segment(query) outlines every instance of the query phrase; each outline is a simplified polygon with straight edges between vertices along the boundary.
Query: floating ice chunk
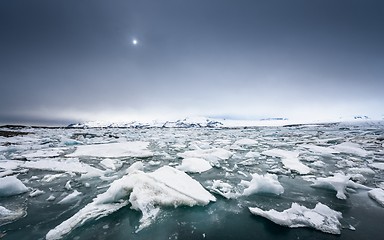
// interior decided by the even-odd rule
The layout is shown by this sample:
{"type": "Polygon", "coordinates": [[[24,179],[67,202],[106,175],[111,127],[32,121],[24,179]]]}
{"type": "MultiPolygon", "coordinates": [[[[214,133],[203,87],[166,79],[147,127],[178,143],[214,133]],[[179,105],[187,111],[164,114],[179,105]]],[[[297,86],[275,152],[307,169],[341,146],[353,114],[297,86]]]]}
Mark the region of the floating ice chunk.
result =
{"type": "Polygon", "coordinates": [[[254,146],[258,144],[258,142],[256,140],[245,138],[241,139],[240,139],[234,142],[234,145],[245,146],[254,146]]]}
{"type": "Polygon", "coordinates": [[[109,169],[114,171],[119,170],[122,166],[123,165],[121,161],[117,159],[111,159],[107,158],[109,159],[103,159],[100,163],[100,165],[106,169],[109,169]]]}
{"type": "Polygon", "coordinates": [[[240,194],[233,192],[233,188],[231,185],[220,180],[213,180],[213,184],[210,189],[211,191],[220,195],[228,199],[238,197],[240,194]]]}
{"type": "Polygon", "coordinates": [[[67,181],[64,187],[65,189],[69,191],[73,189],[72,188],[70,182],[72,181],[68,180],[70,181],[67,181]]]}
{"type": "Polygon", "coordinates": [[[251,151],[249,151],[245,156],[245,158],[256,158],[260,157],[260,153],[251,151]]]}
{"type": "Polygon", "coordinates": [[[328,155],[338,153],[340,152],[336,150],[329,147],[324,147],[311,144],[303,144],[299,146],[306,148],[311,151],[311,152],[325,154],[323,155],[328,155]]]}
{"type": "Polygon", "coordinates": [[[384,170],[384,162],[376,162],[369,164],[370,167],[380,170],[384,170]]]}
{"type": "Polygon", "coordinates": [[[77,191],[78,190],[74,190],[73,192],[65,197],[60,201],[59,200],[58,204],[69,204],[75,202],[82,193],[77,191]]]}
{"type": "Polygon", "coordinates": [[[28,159],[39,158],[50,158],[57,157],[63,155],[66,150],[69,150],[66,148],[45,148],[47,149],[33,150],[29,151],[22,154],[22,156],[28,159]]]}
{"type": "Polygon", "coordinates": [[[367,157],[365,156],[371,155],[371,152],[365,150],[361,148],[359,144],[349,142],[346,142],[332,146],[332,148],[338,151],[343,153],[347,153],[362,157],[367,157]]]}
{"type": "Polygon", "coordinates": [[[233,153],[225,149],[221,148],[215,148],[211,149],[204,149],[206,150],[200,149],[189,151],[187,151],[183,153],[179,153],[176,155],[182,158],[202,158],[209,161],[213,159],[217,158],[221,160],[226,160],[230,158],[233,154],[233,153]]]}
{"type": "Polygon", "coordinates": [[[380,204],[380,205],[384,207],[384,190],[380,188],[376,188],[374,189],[369,191],[368,193],[369,197],[370,197],[380,204]]]}
{"type": "Polygon", "coordinates": [[[296,171],[300,174],[306,174],[311,173],[312,169],[300,162],[298,158],[299,154],[298,152],[294,152],[278,149],[273,149],[262,152],[263,155],[274,157],[278,157],[282,159],[281,160],[285,168],[296,171]]]}
{"type": "Polygon", "coordinates": [[[333,234],[341,234],[341,223],[338,221],[343,217],[341,213],[332,209],[325,205],[321,203],[317,203],[314,209],[309,209],[296,203],[292,203],[291,208],[287,209],[282,212],[279,212],[273,209],[268,211],[265,211],[257,207],[253,208],[249,208],[252,214],[261,216],[266,218],[277,224],[288,227],[292,228],[305,227],[310,227],[323,232],[333,234]]]}
{"type": "Polygon", "coordinates": [[[207,161],[201,158],[186,158],[182,160],[182,164],[181,165],[176,167],[177,169],[185,172],[198,173],[204,172],[209,170],[212,168],[211,164],[207,161]]]}
{"type": "Polygon", "coordinates": [[[38,189],[34,189],[29,195],[31,197],[35,197],[41,195],[45,193],[44,191],[38,189]]]}
{"type": "Polygon", "coordinates": [[[365,167],[357,168],[359,167],[355,167],[353,168],[349,168],[348,171],[350,173],[360,174],[369,175],[374,175],[375,173],[376,172],[371,169],[372,168],[365,167]]]}
{"type": "Polygon", "coordinates": [[[260,175],[256,173],[252,175],[252,180],[250,181],[245,181],[243,180],[239,183],[247,188],[245,189],[244,190],[243,195],[248,196],[252,194],[263,193],[269,193],[279,195],[283,193],[284,189],[278,180],[278,179],[277,175],[271,174],[260,175]]]}
{"type": "Polygon", "coordinates": [[[28,188],[18,179],[14,176],[8,176],[6,177],[0,178],[0,197],[4,197],[9,196],[16,195],[27,192],[28,190],[28,188]]]}
{"type": "Polygon", "coordinates": [[[25,209],[19,208],[21,209],[11,210],[6,208],[2,206],[0,206],[0,226],[1,226],[10,222],[12,222],[16,220],[25,216],[26,214],[26,213],[25,209]]]}
{"type": "Polygon", "coordinates": [[[0,160],[0,168],[8,170],[14,170],[18,168],[24,163],[23,161],[11,160],[0,160]]]}
{"type": "Polygon", "coordinates": [[[0,172],[0,178],[3,177],[14,174],[14,171],[12,170],[6,170],[2,172],[0,172]]]}
{"type": "Polygon", "coordinates": [[[140,161],[138,161],[134,163],[126,170],[126,174],[129,174],[133,172],[138,170],[142,171],[144,170],[144,166],[142,162],[140,161]]]}
{"type": "Polygon", "coordinates": [[[102,170],[92,167],[88,164],[82,163],[77,159],[54,160],[49,159],[49,160],[27,161],[21,166],[28,168],[36,169],[47,170],[58,172],[63,172],[84,173],[91,173],[96,176],[100,176],[104,174],[102,170]]]}
{"type": "Polygon", "coordinates": [[[136,141],[132,142],[125,142],[102,144],[86,145],[82,145],[78,146],[76,150],[72,153],[67,155],[69,157],[90,156],[95,157],[114,158],[125,157],[135,157],[144,158],[153,156],[153,153],[147,149],[149,142],[136,141]]]}
{"type": "Polygon", "coordinates": [[[51,195],[45,200],[49,201],[53,201],[57,198],[53,195],[51,195]]]}
{"type": "Polygon", "coordinates": [[[140,225],[138,231],[147,226],[155,219],[160,210],[159,206],[172,206],[176,207],[182,205],[190,206],[199,205],[205,205],[212,201],[216,201],[215,197],[208,192],[195,180],[183,172],[168,166],[164,166],[151,173],[145,173],[141,171],[134,171],[120,179],[116,180],[112,183],[107,191],[99,195],[90,203],[73,216],[48,232],[45,239],[58,239],[88,221],[94,219],[98,219],[118,210],[128,204],[127,199],[129,195],[129,201],[133,209],[141,211],[143,215],[140,221],[140,225]]]}
{"type": "Polygon", "coordinates": [[[65,174],[48,174],[44,176],[41,181],[44,182],[50,182],[56,179],[61,177],[65,177],[67,175],[65,174]]]}
{"type": "Polygon", "coordinates": [[[315,179],[313,184],[310,186],[314,187],[323,188],[334,190],[337,192],[336,197],[340,199],[345,199],[347,198],[345,194],[346,188],[348,184],[350,177],[340,173],[336,173],[334,176],[325,178],[319,178],[315,179]]]}

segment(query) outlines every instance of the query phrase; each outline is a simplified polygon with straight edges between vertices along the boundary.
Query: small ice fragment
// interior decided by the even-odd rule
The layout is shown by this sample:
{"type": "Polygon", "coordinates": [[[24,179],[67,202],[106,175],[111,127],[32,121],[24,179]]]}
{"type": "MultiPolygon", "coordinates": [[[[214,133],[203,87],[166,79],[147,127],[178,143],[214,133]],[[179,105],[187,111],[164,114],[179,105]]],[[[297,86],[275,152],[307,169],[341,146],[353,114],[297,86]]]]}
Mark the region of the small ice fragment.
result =
{"type": "Polygon", "coordinates": [[[382,206],[384,207],[384,190],[380,188],[376,188],[368,192],[369,197],[371,197],[373,199],[382,206]]]}
{"type": "Polygon", "coordinates": [[[69,191],[73,189],[72,188],[70,182],[72,181],[68,180],[70,181],[67,181],[64,188],[69,191]]]}
{"type": "Polygon", "coordinates": [[[37,189],[33,190],[29,195],[31,197],[35,197],[45,193],[44,191],[37,189]]]}
{"type": "Polygon", "coordinates": [[[278,179],[277,175],[271,174],[260,175],[256,173],[252,175],[252,179],[251,181],[247,181],[241,180],[240,184],[247,187],[244,190],[243,195],[248,196],[252,194],[263,193],[269,193],[279,195],[283,193],[284,193],[284,189],[278,180],[278,179]]]}
{"type": "Polygon", "coordinates": [[[342,218],[342,214],[340,212],[333,210],[327,206],[321,203],[317,204],[314,209],[309,209],[296,203],[292,203],[291,208],[287,209],[282,212],[279,212],[273,209],[268,211],[265,211],[257,207],[248,209],[255,215],[258,215],[266,218],[277,224],[288,227],[292,228],[305,227],[310,227],[323,232],[333,234],[341,234],[341,224],[338,220],[342,218]]]}
{"type": "Polygon", "coordinates": [[[45,200],[49,201],[53,201],[57,198],[53,195],[51,195],[45,200]]]}
{"type": "Polygon", "coordinates": [[[58,204],[67,204],[72,203],[77,200],[78,196],[82,194],[83,193],[76,191],[78,190],[74,190],[74,192],[72,192],[72,193],[68,195],[60,201],[59,200],[58,204]]]}

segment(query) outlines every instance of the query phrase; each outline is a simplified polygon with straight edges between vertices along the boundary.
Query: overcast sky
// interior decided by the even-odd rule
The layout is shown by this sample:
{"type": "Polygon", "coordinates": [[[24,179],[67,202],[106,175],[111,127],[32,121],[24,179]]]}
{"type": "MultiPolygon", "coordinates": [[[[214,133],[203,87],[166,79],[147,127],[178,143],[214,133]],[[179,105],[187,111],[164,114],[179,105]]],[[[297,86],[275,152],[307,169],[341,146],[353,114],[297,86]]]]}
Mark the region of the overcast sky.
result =
{"type": "Polygon", "coordinates": [[[287,117],[320,118],[362,114],[384,116],[384,1],[356,0],[263,0],[93,0],[1,0],[0,5],[0,122],[66,123],[88,120],[109,120],[162,118],[193,115],[222,116],[238,118],[287,117]]]}

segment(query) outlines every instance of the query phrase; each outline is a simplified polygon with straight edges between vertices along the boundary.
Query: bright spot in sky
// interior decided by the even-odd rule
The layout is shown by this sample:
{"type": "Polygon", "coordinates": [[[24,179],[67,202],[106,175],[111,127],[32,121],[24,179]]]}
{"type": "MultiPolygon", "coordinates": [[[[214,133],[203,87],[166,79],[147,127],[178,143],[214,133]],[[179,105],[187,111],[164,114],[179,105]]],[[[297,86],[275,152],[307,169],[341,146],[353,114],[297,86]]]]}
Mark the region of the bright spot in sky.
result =
{"type": "Polygon", "coordinates": [[[133,39],[132,42],[133,45],[137,45],[138,44],[138,40],[137,39],[133,39]]]}

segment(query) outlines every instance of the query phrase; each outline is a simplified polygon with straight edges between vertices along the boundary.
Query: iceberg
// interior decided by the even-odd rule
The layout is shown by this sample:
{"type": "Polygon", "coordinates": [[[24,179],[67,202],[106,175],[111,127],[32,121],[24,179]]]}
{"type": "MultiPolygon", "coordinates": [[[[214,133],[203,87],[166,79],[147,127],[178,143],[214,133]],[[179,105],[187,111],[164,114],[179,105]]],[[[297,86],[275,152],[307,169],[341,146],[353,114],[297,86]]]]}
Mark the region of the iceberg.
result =
{"type": "Polygon", "coordinates": [[[325,205],[321,203],[317,203],[314,209],[309,209],[296,203],[292,203],[291,208],[287,209],[282,212],[279,212],[273,209],[268,211],[265,211],[257,207],[249,209],[252,214],[261,216],[266,218],[277,224],[288,227],[292,228],[305,227],[309,227],[326,233],[335,234],[341,234],[341,223],[338,221],[343,217],[341,213],[332,209],[325,205]]]}
{"type": "Polygon", "coordinates": [[[93,219],[98,219],[112,213],[131,203],[131,208],[142,212],[142,217],[140,220],[140,225],[137,231],[149,226],[159,213],[161,206],[172,206],[177,207],[182,205],[189,206],[199,205],[203,206],[212,201],[216,201],[216,198],[203,188],[200,184],[185,173],[169,166],[164,166],[153,172],[147,173],[137,170],[133,171],[112,183],[107,191],[99,195],[90,203],[73,216],[62,223],[47,233],[46,240],[59,239],[74,229],[93,219]]]}
{"type": "Polygon", "coordinates": [[[280,194],[284,193],[284,189],[278,180],[278,179],[277,175],[271,174],[260,175],[256,173],[252,175],[252,179],[251,181],[247,181],[241,180],[240,184],[247,187],[243,192],[243,195],[248,196],[252,194],[263,193],[269,193],[277,195],[282,195],[280,194]]]}
{"type": "Polygon", "coordinates": [[[7,177],[0,178],[0,197],[4,197],[9,196],[16,195],[24,193],[28,191],[28,189],[19,179],[14,176],[5,176],[7,177]]]}

